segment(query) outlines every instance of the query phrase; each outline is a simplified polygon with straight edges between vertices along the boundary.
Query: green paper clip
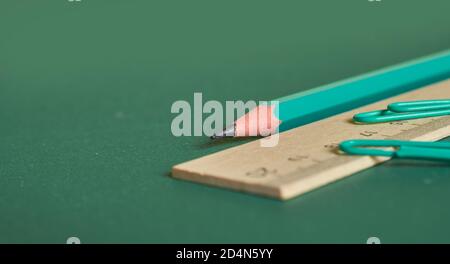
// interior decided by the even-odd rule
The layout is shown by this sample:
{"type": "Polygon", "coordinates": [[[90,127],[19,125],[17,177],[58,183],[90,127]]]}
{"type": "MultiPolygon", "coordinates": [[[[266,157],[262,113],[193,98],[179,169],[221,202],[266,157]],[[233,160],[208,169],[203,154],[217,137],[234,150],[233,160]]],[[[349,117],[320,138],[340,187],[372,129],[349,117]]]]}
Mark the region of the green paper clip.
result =
{"type": "Polygon", "coordinates": [[[444,100],[428,100],[420,101],[400,102],[389,104],[387,110],[379,110],[368,112],[356,114],[353,118],[353,120],[358,122],[365,123],[371,123],[388,122],[405,120],[412,119],[432,117],[447,115],[450,115],[450,102],[449,98],[444,100]]]}
{"type": "Polygon", "coordinates": [[[419,159],[430,160],[450,161],[450,142],[427,142],[411,141],[389,140],[364,140],[349,140],[341,142],[339,146],[341,150],[349,154],[356,155],[383,156],[397,158],[419,159]],[[394,150],[375,149],[372,147],[377,147],[394,148],[394,150]]]}

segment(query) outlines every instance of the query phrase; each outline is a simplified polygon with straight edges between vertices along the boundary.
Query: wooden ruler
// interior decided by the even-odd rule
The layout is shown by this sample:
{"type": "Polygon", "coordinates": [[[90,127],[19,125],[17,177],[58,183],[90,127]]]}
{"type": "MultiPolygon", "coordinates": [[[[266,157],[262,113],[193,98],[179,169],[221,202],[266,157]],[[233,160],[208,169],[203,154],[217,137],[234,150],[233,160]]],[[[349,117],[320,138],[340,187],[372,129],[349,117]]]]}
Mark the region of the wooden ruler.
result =
{"type": "Polygon", "coordinates": [[[258,140],[174,166],[172,172],[173,177],[216,186],[262,195],[285,200],[315,189],[387,160],[387,157],[350,156],[339,152],[337,147],[340,142],[347,139],[390,139],[434,141],[450,136],[450,116],[437,117],[396,122],[365,125],[352,123],[352,116],[357,113],[386,108],[389,103],[403,101],[450,98],[450,79],[347,112],[281,133],[277,147],[263,148],[258,140]]]}

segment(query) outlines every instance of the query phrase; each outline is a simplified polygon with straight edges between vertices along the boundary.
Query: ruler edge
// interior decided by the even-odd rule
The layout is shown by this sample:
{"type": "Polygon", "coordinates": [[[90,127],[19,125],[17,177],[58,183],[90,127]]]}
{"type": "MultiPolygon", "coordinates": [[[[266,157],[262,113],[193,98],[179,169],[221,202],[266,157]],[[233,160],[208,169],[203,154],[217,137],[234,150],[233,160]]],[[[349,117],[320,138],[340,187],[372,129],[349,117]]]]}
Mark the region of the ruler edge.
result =
{"type": "Polygon", "coordinates": [[[206,177],[204,175],[197,172],[192,172],[180,169],[179,167],[185,163],[176,165],[172,169],[171,176],[176,179],[184,180],[195,183],[215,187],[219,187],[225,190],[239,192],[243,193],[260,195],[265,197],[274,198],[280,200],[283,194],[283,188],[265,185],[257,183],[253,183],[251,184],[242,182],[242,181],[224,178],[216,175],[210,174],[206,177]]]}

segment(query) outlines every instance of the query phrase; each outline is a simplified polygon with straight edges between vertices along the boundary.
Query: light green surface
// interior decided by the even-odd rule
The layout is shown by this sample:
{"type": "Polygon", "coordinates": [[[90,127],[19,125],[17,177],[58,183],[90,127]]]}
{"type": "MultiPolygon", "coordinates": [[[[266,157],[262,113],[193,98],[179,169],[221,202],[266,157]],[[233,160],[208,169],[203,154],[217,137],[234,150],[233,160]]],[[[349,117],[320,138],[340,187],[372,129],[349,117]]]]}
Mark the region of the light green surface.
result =
{"type": "Polygon", "coordinates": [[[281,202],[168,178],[171,166],[246,141],[214,143],[203,137],[175,138],[170,134],[170,106],[176,100],[192,100],[194,92],[203,91],[205,100],[268,100],[371,71],[450,48],[450,2],[446,0],[404,0],[373,2],[356,0],[342,1],[271,1],[267,0],[233,1],[84,0],[77,2],[46,0],[34,1],[1,0],[0,9],[0,242],[64,243],[69,236],[78,236],[83,243],[150,242],[253,242],[341,242],[364,243],[369,236],[378,236],[382,242],[450,242],[450,213],[446,202],[450,200],[450,168],[447,164],[413,161],[395,161],[357,174],[349,178],[287,202],[281,202]]]}

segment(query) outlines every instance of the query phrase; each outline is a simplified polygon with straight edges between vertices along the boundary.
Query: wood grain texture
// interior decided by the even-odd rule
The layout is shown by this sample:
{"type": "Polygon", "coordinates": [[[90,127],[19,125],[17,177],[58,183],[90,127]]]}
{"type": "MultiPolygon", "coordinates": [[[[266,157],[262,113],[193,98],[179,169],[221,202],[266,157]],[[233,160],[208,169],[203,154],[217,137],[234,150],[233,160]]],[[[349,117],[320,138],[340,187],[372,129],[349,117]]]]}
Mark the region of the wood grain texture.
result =
{"type": "Polygon", "coordinates": [[[384,157],[350,156],[339,152],[337,146],[341,141],[349,139],[392,139],[434,141],[450,136],[450,117],[446,116],[387,123],[369,124],[371,125],[356,124],[351,121],[354,114],[379,109],[385,109],[388,104],[393,102],[419,100],[450,98],[450,79],[442,82],[431,85],[372,104],[281,133],[278,146],[267,148],[261,147],[260,140],[255,141],[174,166],[172,170],[172,176],[176,178],[257,194],[284,200],[292,198],[388,160],[384,157]]]}

